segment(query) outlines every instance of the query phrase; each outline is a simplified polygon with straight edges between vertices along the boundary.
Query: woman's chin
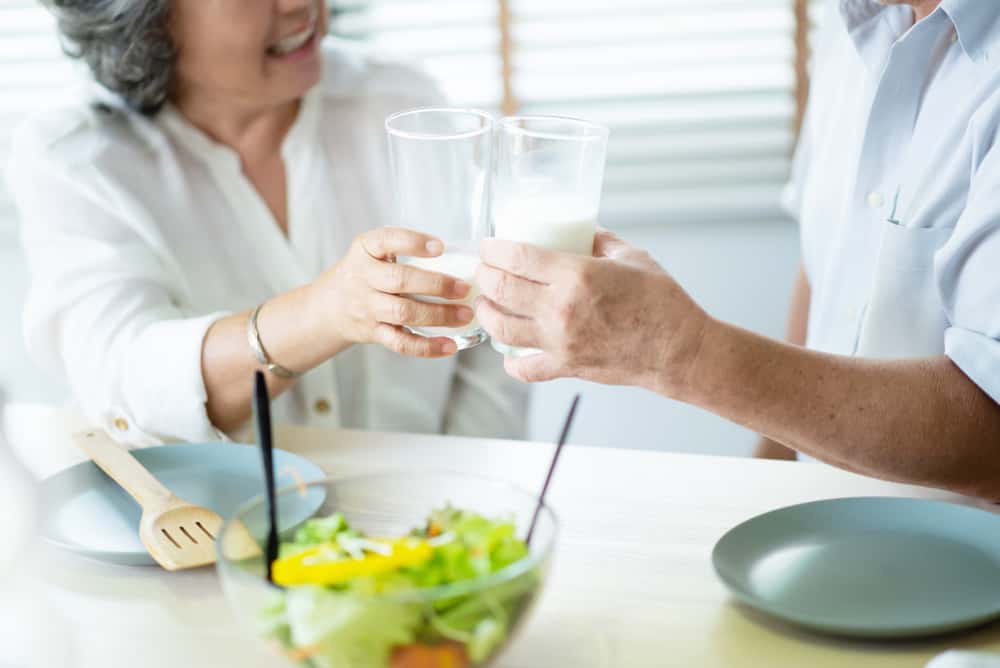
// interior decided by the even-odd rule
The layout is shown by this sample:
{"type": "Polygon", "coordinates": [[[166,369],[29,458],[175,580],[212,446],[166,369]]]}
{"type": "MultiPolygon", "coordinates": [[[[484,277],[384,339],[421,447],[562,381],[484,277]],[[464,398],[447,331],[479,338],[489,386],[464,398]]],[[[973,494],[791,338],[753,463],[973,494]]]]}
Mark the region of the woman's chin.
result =
{"type": "Polygon", "coordinates": [[[320,82],[322,70],[318,40],[311,40],[311,44],[287,55],[281,56],[267,55],[267,79],[274,83],[274,88],[280,88],[283,94],[281,97],[299,98],[320,82]]]}

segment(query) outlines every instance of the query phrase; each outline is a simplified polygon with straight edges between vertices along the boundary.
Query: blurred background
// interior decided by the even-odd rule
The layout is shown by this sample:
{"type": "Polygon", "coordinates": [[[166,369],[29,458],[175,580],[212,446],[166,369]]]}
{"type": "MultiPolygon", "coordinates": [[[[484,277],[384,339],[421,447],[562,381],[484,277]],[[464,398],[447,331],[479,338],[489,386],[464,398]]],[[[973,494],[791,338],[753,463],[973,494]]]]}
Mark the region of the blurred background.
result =
{"type": "MultiPolygon", "coordinates": [[[[453,104],[502,112],[547,113],[584,117],[612,127],[601,223],[646,249],[713,315],[776,338],[783,335],[787,303],[798,262],[798,230],[779,207],[779,194],[788,172],[806,92],[809,45],[823,14],[820,0],[331,0],[333,33],[420,66],[435,77],[453,104]]],[[[536,386],[531,417],[531,437],[544,440],[553,438],[572,392],[584,393],[572,440],[582,444],[738,455],[749,454],[755,435],[703,411],[637,390],[559,381],[536,386]]],[[[58,103],[84,74],[61,53],[52,20],[36,0],[0,0],[0,166],[6,166],[11,131],[27,113],[58,103]]],[[[20,316],[27,280],[17,244],[17,219],[9,197],[0,181],[0,384],[14,401],[65,402],[65,389],[32,367],[22,341],[20,316]]]]}

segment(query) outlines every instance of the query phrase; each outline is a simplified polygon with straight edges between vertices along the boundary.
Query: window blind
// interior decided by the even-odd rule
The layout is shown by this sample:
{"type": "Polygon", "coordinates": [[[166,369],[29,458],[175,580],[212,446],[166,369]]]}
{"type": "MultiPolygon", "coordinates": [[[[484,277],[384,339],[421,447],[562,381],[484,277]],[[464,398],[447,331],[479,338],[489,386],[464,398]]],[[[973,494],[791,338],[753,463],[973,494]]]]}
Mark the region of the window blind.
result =
{"type": "MultiPolygon", "coordinates": [[[[787,175],[794,136],[795,102],[794,0],[528,0],[504,0],[509,13],[501,16],[499,0],[331,0],[333,33],[368,43],[373,50],[412,61],[435,77],[452,103],[498,110],[514,102],[521,113],[549,113],[583,117],[608,124],[612,129],[602,217],[606,224],[668,223],[672,221],[751,220],[778,217],[778,192],[787,175]],[[505,62],[509,67],[508,96],[505,101],[505,62]],[[502,17],[510,39],[504,52],[502,17]]],[[[0,165],[6,165],[12,130],[28,112],[53,104],[71,87],[80,70],[61,53],[52,19],[36,0],[0,0],[0,165]]],[[[0,230],[10,227],[13,213],[9,196],[0,183],[0,230]]],[[[818,19],[821,0],[810,0],[810,15],[818,19]]]]}
{"type": "MultiPolygon", "coordinates": [[[[779,217],[778,194],[787,176],[794,140],[795,113],[795,17],[793,0],[531,0],[509,0],[511,87],[519,112],[579,116],[607,124],[612,129],[602,214],[605,224],[669,223],[673,221],[752,220],[779,217]]],[[[452,102],[500,109],[503,87],[497,0],[430,1],[424,0],[357,0],[338,3],[342,12],[332,25],[336,33],[369,42],[376,49],[414,59],[440,81],[452,102]]]]}

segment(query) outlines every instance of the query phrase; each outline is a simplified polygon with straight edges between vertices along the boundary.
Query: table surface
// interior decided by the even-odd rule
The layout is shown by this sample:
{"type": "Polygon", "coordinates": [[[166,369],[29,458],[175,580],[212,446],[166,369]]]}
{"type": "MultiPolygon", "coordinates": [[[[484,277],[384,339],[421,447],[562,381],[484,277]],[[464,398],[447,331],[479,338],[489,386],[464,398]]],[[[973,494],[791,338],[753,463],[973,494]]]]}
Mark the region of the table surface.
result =
{"type": "MultiPolygon", "coordinates": [[[[930,491],[857,476],[820,465],[585,447],[567,447],[549,493],[561,523],[561,534],[549,583],[526,628],[498,664],[502,668],[554,666],[640,668],[658,666],[741,667],[923,666],[930,657],[948,648],[1000,651],[1000,624],[931,641],[855,642],[810,634],[770,620],[734,602],[716,577],[709,559],[713,545],[729,528],[759,513],[798,502],[846,496],[940,496],[930,491]]],[[[264,668],[281,665],[241,632],[226,604],[213,569],[171,574],[152,568],[129,568],[95,562],[40,544],[23,568],[50,608],[73,624],[74,667],[89,668],[141,665],[145,668],[212,667],[264,668]]],[[[333,475],[381,469],[444,469],[505,478],[532,489],[540,485],[553,447],[547,444],[283,427],[278,433],[278,446],[305,455],[333,475]]],[[[50,463],[32,467],[45,474],[58,467],[50,463]]]]}

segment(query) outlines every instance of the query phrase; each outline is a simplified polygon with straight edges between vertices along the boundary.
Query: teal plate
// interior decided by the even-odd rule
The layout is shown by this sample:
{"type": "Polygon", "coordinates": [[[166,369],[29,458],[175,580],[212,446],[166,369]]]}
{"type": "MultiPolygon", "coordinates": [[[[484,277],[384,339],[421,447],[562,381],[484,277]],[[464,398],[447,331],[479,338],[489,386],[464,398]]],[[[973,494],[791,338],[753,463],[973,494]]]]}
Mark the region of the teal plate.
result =
{"type": "MultiPolygon", "coordinates": [[[[41,535],[47,541],[60,547],[94,559],[125,565],[154,565],[153,561],[137,537],[141,510],[131,497],[92,462],[84,462],[60,472],[43,481],[41,491],[44,511],[41,535]]],[[[207,444],[181,444],[135,450],[131,453],[166,486],[182,499],[210,508],[225,518],[232,516],[241,505],[264,491],[260,451],[256,448],[232,443],[211,443],[207,444]]],[[[314,463],[286,451],[274,450],[274,461],[278,487],[295,484],[292,468],[307,482],[321,480],[325,474],[314,463]]],[[[279,508],[281,526],[292,526],[312,516],[325,500],[312,494],[305,499],[285,494],[284,499],[292,499],[279,508]]]]}
{"type": "Polygon", "coordinates": [[[895,498],[845,498],[794,505],[752,518],[727,532],[712,550],[715,570],[737,599],[756,609],[780,619],[819,632],[863,638],[904,638],[940,634],[978,625],[1000,617],[1000,517],[978,509],[936,501],[895,498]]]}

